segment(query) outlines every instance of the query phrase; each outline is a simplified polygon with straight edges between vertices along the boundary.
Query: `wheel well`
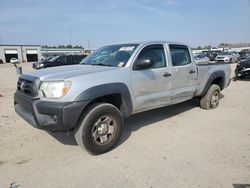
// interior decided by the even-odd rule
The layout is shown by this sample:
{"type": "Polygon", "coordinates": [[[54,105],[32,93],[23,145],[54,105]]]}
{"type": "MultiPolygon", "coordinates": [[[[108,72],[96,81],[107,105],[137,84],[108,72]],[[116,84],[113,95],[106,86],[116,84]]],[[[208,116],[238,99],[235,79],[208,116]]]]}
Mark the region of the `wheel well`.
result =
{"type": "Polygon", "coordinates": [[[211,84],[215,84],[219,86],[222,91],[224,88],[224,78],[222,77],[218,77],[216,78],[215,78],[211,84]]]}
{"type": "Polygon", "coordinates": [[[110,94],[112,95],[107,95],[99,97],[91,101],[89,105],[94,104],[92,103],[104,102],[109,103],[115,106],[120,110],[121,108],[122,103],[122,99],[120,94],[110,94]]]}

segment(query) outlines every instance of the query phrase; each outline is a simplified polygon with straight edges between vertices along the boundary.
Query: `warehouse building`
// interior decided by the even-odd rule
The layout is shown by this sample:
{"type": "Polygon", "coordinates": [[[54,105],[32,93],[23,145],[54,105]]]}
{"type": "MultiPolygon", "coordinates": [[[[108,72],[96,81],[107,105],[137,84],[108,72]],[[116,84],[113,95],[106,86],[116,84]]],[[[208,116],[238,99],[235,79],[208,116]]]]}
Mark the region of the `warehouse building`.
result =
{"type": "Polygon", "coordinates": [[[1,59],[3,63],[9,63],[11,58],[18,58],[20,62],[33,62],[40,61],[42,57],[41,54],[41,46],[39,45],[0,45],[0,59],[1,59]]]}
{"type": "Polygon", "coordinates": [[[94,50],[89,50],[81,48],[42,48],[41,45],[4,45],[0,44],[0,62],[7,63],[9,63],[11,58],[15,58],[19,59],[19,62],[36,62],[49,57],[61,55],[74,54],[82,54],[87,55],[93,51],[94,50]]]}

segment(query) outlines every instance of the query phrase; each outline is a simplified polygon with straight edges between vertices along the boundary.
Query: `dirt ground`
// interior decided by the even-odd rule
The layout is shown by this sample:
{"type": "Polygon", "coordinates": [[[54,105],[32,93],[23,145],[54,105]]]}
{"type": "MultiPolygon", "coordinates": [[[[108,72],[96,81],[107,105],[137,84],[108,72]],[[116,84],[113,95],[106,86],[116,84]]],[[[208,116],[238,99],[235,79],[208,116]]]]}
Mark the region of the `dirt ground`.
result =
{"type": "MultiPolygon", "coordinates": [[[[125,121],[125,131],[119,144],[113,151],[94,157],[78,147],[71,133],[48,133],[31,127],[14,112],[13,103],[13,94],[15,90],[17,77],[11,64],[0,65],[0,94],[4,95],[0,99],[0,188],[7,188],[13,182],[21,188],[77,187],[165,187],[209,187],[213,188],[222,187],[236,187],[240,184],[250,184],[250,96],[250,81],[242,81],[232,82],[230,86],[223,91],[223,96],[217,109],[209,111],[200,109],[196,100],[192,100],[178,105],[153,110],[135,115],[125,121]]],[[[23,64],[25,71],[31,70],[30,64],[23,64]]]]}

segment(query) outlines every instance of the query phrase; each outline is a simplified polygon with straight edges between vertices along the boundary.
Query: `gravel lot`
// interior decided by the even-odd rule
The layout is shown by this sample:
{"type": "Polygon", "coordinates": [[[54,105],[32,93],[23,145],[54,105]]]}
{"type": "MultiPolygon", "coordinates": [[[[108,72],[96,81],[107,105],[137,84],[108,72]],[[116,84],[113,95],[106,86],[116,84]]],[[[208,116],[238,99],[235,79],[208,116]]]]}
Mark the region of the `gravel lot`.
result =
{"type": "MultiPolygon", "coordinates": [[[[158,109],[138,114],[126,120],[123,137],[118,146],[110,152],[99,156],[92,156],[77,146],[71,133],[49,133],[33,128],[15,114],[13,107],[13,94],[15,90],[17,77],[13,65],[3,64],[0,68],[0,94],[4,95],[0,99],[0,188],[8,187],[13,182],[21,188],[42,187],[40,188],[53,187],[163,187],[228,187],[235,187],[239,184],[250,184],[250,96],[250,81],[244,81],[232,82],[228,89],[223,91],[223,97],[218,108],[210,111],[203,110],[199,108],[197,101],[193,100],[173,106],[158,109]]],[[[25,71],[31,70],[30,64],[23,64],[25,71]]]]}

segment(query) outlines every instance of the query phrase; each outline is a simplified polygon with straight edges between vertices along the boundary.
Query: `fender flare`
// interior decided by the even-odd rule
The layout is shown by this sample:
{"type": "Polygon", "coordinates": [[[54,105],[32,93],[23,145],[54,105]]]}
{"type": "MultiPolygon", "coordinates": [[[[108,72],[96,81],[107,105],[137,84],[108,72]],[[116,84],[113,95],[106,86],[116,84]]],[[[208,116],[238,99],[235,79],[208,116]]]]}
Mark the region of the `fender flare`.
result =
{"type": "Polygon", "coordinates": [[[223,90],[225,86],[225,72],[221,70],[218,71],[216,71],[210,75],[210,76],[201,94],[201,96],[205,96],[207,92],[213,81],[217,78],[222,77],[223,81],[224,85],[223,83],[223,88],[220,89],[223,90]]]}
{"type": "Polygon", "coordinates": [[[129,90],[125,83],[109,83],[108,84],[104,84],[91,87],[81,93],[75,100],[76,101],[88,101],[90,102],[97,98],[108,95],[116,94],[120,94],[122,102],[121,111],[124,116],[127,117],[132,114],[133,109],[132,102],[129,90]]]}

